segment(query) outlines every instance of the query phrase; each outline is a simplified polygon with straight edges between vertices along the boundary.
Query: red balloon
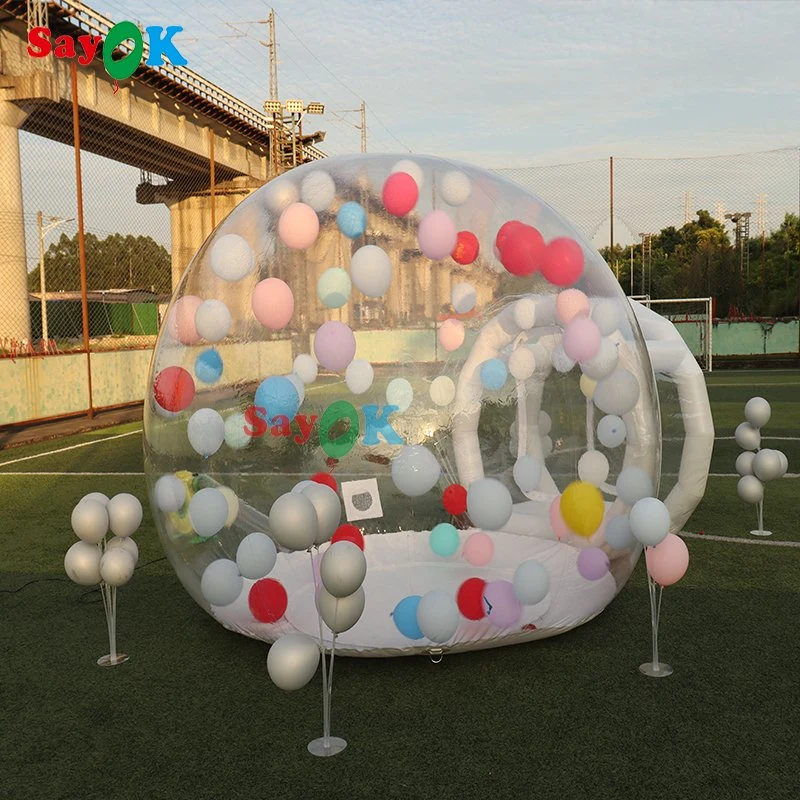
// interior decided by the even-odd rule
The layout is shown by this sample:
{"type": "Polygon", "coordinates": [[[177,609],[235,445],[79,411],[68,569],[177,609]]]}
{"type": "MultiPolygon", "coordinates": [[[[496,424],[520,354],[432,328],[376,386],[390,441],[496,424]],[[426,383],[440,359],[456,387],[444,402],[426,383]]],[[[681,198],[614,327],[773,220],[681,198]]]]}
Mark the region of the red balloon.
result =
{"type": "Polygon", "coordinates": [[[281,583],[271,578],[265,578],[257,581],[250,590],[248,600],[250,611],[257,620],[264,623],[273,623],[283,617],[288,605],[288,597],[285,589],[281,583]]]}
{"type": "Polygon", "coordinates": [[[478,257],[480,247],[478,238],[471,231],[460,231],[457,235],[457,242],[450,256],[457,262],[462,265],[468,265],[473,263],[478,257]]]}
{"type": "Polygon", "coordinates": [[[329,486],[334,491],[338,492],[338,483],[332,474],[320,472],[311,476],[312,481],[320,484],[329,486]]]}
{"type": "Polygon", "coordinates": [[[498,252],[502,252],[508,237],[513,231],[521,227],[524,227],[524,223],[518,220],[511,220],[504,223],[498,231],[495,241],[495,246],[498,252]]]}
{"type": "Polygon", "coordinates": [[[577,282],[583,273],[584,265],[584,255],[581,246],[573,239],[565,237],[553,239],[546,247],[542,258],[541,269],[542,274],[549,282],[559,286],[569,286],[577,282]]]}
{"type": "Polygon", "coordinates": [[[156,376],[154,383],[154,394],[156,402],[164,409],[171,412],[178,412],[188,407],[194,399],[195,393],[195,387],[194,382],[189,372],[181,367],[172,366],[164,369],[156,376]]]}
{"type": "Polygon", "coordinates": [[[500,260],[508,272],[520,276],[526,276],[531,274],[541,267],[546,245],[543,238],[539,231],[529,225],[521,225],[514,228],[508,233],[500,250],[500,260]]]}
{"type": "Polygon", "coordinates": [[[455,515],[459,515],[465,513],[467,509],[467,491],[465,487],[459,484],[451,484],[443,490],[442,499],[442,503],[445,510],[449,513],[455,515]]]}
{"type": "Polygon", "coordinates": [[[383,185],[382,196],[384,206],[389,213],[395,216],[404,216],[413,209],[417,202],[419,195],[419,188],[413,177],[407,173],[397,172],[389,176],[383,185]]]}
{"type": "Polygon", "coordinates": [[[359,528],[352,524],[344,524],[339,526],[331,538],[331,544],[340,541],[348,541],[354,543],[363,551],[364,549],[364,537],[359,528]]]}
{"type": "Polygon", "coordinates": [[[468,619],[475,620],[483,619],[486,615],[486,606],[483,595],[486,585],[486,581],[476,577],[468,579],[461,584],[458,590],[456,599],[458,607],[462,615],[468,619]]]}

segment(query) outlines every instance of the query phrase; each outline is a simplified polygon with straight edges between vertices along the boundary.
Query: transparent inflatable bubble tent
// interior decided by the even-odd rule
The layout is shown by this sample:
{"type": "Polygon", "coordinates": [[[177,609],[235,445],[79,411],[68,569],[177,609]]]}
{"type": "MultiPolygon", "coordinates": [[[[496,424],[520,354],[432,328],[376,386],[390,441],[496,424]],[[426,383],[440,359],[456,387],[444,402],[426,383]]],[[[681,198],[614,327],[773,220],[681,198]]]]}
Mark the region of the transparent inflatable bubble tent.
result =
{"type": "Polygon", "coordinates": [[[662,432],[656,376],[668,379],[673,391],[667,428],[679,438],[667,504],[671,530],[679,530],[703,493],[713,437],[703,375],[671,324],[627,300],[606,262],[562,216],[534,195],[490,172],[436,158],[362,155],[327,159],[294,169],[253,193],[220,224],[194,257],[172,299],[155,349],[145,410],[145,454],[151,504],[165,552],[189,594],[226,628],[270,642],[293,630],[319,637],[320,561],[333,540],[346,539],[362,548],[368,568],[359,592],[338,599],[347,624],[338,625],[337,648],[344,654],[374,656],[477,649],[550,636],[577,626],[599,614],[623,587],[642,551],[626,516],[635,502],[658,493],[662,462],[662,432]]]}

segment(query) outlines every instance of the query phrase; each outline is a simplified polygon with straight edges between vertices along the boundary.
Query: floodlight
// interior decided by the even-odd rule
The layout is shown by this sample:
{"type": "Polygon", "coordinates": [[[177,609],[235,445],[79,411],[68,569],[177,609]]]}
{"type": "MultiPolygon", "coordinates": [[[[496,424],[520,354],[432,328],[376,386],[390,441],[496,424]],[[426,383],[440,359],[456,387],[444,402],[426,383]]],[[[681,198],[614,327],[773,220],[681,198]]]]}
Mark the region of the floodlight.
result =
{"type": "Polygon", "coordinates": [[[309,102],[306,108],[307,113],[312,114],[317,114],[321,115],[324,114],[325,107],[323,103],[317,102],[309,102]]]}
{"type": "Polygon", "coordinates": [[[300,114],[304,112],[303,103],[301,100],[287,100],[285,104],[285,108],[288,113],[295,114],[300,114]]]}
{"type": "Polygon", "coordinates": [[[276,114],[281,113],[282,109],[282,103],[278,100],[266,100],[264,103],[264,111],[267,113],[276,114]]]}

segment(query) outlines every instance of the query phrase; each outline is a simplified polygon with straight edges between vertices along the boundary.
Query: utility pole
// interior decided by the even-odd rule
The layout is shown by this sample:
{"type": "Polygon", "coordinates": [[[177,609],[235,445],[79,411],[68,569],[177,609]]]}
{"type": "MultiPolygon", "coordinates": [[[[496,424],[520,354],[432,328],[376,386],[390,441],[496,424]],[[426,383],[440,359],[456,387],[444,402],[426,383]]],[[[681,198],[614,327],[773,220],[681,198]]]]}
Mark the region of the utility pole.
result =
{"type": "Polygon", "coordinates": [[[49,340],[48,321],[47,317],[45,263],[44,238],[46,233],[62,224],[75,220],[50,216],[46,219],[50,220],[47,225],[44,225],[44,217],[42,211],[37,211],[37,225],[39,237],[39,273],[41,314],[42,322],[42,339],[46,344],[49,340]]]}
{"type": "Polygon", "coordinates": [[[650,287],[652,271],[652,237],[657,234],[650,233],[640,233],[642,250],[641,285],[641,294],[646,296],[650,294],[650,287]]]}
{"type": "Polygon", "coordinates": [[[274,9],[271,9],[267,19],[268,31],[268,42],[261,42],[268,49],[269,55],[269,100],[278,100],[278,76],[277,45],[275,29],[275,14],[274,9]]]}
{"type": "Polygon", "coordinates": [[[362,99],[360,108],[361,114],[361,124],[360,128],[361,134],[361,152],[362,154],[367,152],[367,134],[366,111],[365,101],[362,99]]]}
{"type": "Polygon", "coordinates": [[[749,237],[751,212],[732,212],[725,215],[725,219],[731,220],[735,226],[735,246],[739,253],[740,263],[740,275],[744,274],[749,281],[749,237]]]}

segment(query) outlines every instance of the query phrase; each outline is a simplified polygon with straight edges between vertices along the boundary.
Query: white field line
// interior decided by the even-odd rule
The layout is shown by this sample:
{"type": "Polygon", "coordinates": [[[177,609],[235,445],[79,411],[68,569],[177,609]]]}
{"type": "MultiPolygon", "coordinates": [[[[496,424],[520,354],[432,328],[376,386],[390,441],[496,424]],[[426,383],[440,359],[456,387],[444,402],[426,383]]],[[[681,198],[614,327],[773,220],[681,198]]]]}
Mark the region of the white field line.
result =
{"type": "MultiPolygon", "coordinates": [[[[774,436],[765,435],[760,438],[763,440],[786,441],[800,441],[800,437],[774,436]]],[[[717,436],[714,440],[733,440],[736,438],[733,436],[717,436]]]]}
{"type": "Polygon", "coordinates": [[[100,438],[94,440],[40,453],[6,461],[0,462],[0,468],[10,465],[30,460],[53,455],[59,453],[68,451],[117,439],[140,433],[143,429],[138,429],[126,433],[100,438]]]}
{"type": "Polygon", "coordinates": [[[755,538],[731,537],[712,535],[693,533],[682,531],[679,535],[684,538],[715,541],[720,542],[730,543],[784,547],[796,548],[800,547],[800,542],[791,541],[773,540],[765,538],[755,538]]]}
{"type": "MultiPolygon", "coordinates": [[[[799,386],[800,384],[796,381],[789,381],[787,382],[772,382],[759,384],[764,390],[775,386],[799,386]]],[[[719,382],[721,383],[715,382],[707,383],[707,388],[724,387],[744,387],[748,385],[745,383],[737,383],[719,382]]]]}

